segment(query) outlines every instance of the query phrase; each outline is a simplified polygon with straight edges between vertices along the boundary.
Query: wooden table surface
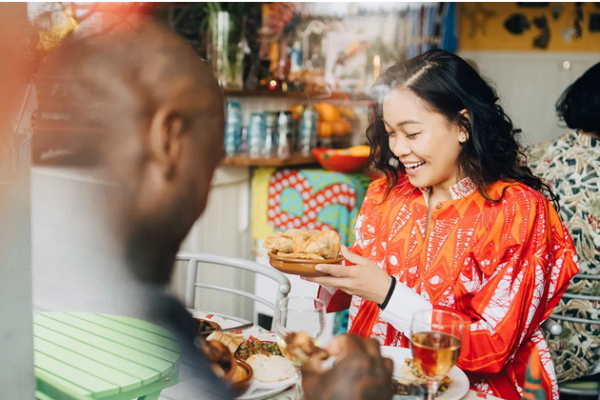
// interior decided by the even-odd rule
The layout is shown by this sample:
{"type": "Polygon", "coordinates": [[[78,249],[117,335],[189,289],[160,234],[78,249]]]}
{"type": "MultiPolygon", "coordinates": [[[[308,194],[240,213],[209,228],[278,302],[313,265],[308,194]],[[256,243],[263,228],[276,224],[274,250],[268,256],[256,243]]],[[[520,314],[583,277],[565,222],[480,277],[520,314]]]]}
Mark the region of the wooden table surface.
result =
{"type": "Polygon", "coordinates": [[[34,360],[37,388],[41,396],[56,397],[54,386],[62,387],[74,394],[86,398],[114,400],[129,400],[140,397],[149,400],[157,399],[163,389],[175,385],[178,381],[181,360],[180,345],[166,329],[144,321],[125,317],[85,313],[35,313],[34,318],[34,360]]]}

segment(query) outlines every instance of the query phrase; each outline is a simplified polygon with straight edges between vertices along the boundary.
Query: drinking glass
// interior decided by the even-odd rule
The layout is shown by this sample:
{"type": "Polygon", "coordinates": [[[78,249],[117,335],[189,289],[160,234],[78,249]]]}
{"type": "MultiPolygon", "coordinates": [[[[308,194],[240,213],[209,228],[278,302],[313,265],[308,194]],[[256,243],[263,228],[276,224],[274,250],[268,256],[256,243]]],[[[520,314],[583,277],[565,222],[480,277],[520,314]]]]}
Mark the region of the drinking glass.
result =
{"type": "Polygon", "coordinates": [[[274,317],[274,328],[282,354],[296,366],[297,379],[296,390],[298,400],[303,399],[302,380],[300,367],[314,355],[324,351],[319,346],[319,340],[325,330],[325,313],[326,307],[324,302],[316,298],[308,297],[289,297],[280,300],[277,304],[274,317]]]}
{"type": "Polygon", "coordinates": [[[456,363],[460,353],[464,324],[460,315],[449,311],[441,310],[430,310],[432,311],[418,312],[413,315],[411,326],[411,336],[410,340],[414,364],[420,374],[427,378],[428,384],[427,400],[434,400],[441,380],[449,373],[456,363]]]}

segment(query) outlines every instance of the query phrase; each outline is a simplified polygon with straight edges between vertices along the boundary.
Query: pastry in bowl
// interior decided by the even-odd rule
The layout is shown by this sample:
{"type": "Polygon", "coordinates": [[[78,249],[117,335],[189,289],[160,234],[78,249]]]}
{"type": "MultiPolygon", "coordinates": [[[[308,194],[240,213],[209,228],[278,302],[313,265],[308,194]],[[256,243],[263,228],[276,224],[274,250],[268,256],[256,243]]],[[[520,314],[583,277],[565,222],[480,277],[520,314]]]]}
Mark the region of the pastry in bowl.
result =
{"type": "Polygon", "coordinates": [[[293,236],[283,232],[275,232],[267,237],[263,245],[264,248],[270,249],[276,253],[280,252],[285,253],[293,253],[293,236]]]}
{"type": "Polygon", "coordinates": [[[316,265],[322,263],[339,263],[344,259],[340,257],[341,243],[341,239],[338,233],[332,230],[318,231],[290,230],[284,232],[277,232],[269,235],[262,246],[269,249],[270,265],[282,272],[292,274],[304,276],[323,276],[325,274],[315,270],[316,265]]]}
{"type": "Polygon", "coordinates": [[[324,260],[336,259],[340,257],[341,243],[341,239],[338,233],[332,230],[317,231],[289,230],[285,232],[276,232],[268,236],[265,240],[263,247],[271,250],[272,254],[277,254],[279,257],[293,259],[324,260]]]}

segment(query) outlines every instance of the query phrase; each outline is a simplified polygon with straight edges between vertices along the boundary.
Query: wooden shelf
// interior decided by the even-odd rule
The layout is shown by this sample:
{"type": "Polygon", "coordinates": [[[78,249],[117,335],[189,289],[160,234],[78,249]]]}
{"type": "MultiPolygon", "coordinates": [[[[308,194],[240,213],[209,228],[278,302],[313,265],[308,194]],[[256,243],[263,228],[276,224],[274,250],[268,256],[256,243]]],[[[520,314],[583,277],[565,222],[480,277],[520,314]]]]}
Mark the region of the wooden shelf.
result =
{"type": "Polygon", "coordinates": [[[334,92],[330,94],[325,93],[319,94],[313,94],[311,93],[307,94],[303,92],[287,92],[264,90],[255,90],[251,91],[237,90],[225,90],[224,93],[227,97],[251,97],[276,98],[309,99],[319,101],[342,101],[346,100],[351,101],[368,101],[371,99],[365,94],[349,94],[341,92],[334,92]]]}
{"type": "Polygon", "coordinates": [[[306,156],[299,153],[296,153],[285,159],[277,158],[252,158],[247,155],[242,155],[230,156],[224,159],[221,165],[235,166],[258,167],[279,167],[294,166],[314,164],[316,163],[316,159],[312,155],[306,156]]]}

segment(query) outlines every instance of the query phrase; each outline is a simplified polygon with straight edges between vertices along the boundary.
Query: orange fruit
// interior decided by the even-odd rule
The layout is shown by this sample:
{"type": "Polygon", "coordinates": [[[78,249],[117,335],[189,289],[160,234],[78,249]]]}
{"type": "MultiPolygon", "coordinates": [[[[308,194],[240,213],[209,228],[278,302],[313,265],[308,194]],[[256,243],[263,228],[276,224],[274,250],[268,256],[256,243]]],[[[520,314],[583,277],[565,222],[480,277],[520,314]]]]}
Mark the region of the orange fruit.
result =
{"type": "Polygon", "coordinates": [[[340,113],[338,109],[334,106],[328,103],[321,103],[315,105],[315,109],[319,112],[321,119],[325,121],[336,121],[340,119],[340,113]]]}
{"type": "Polygon", "coordinates": [[[332,136],[333,132],[333,123],[330,121],[320,121],[318,125],[318,135],[322,137],[328,137],[332,136]]]}

